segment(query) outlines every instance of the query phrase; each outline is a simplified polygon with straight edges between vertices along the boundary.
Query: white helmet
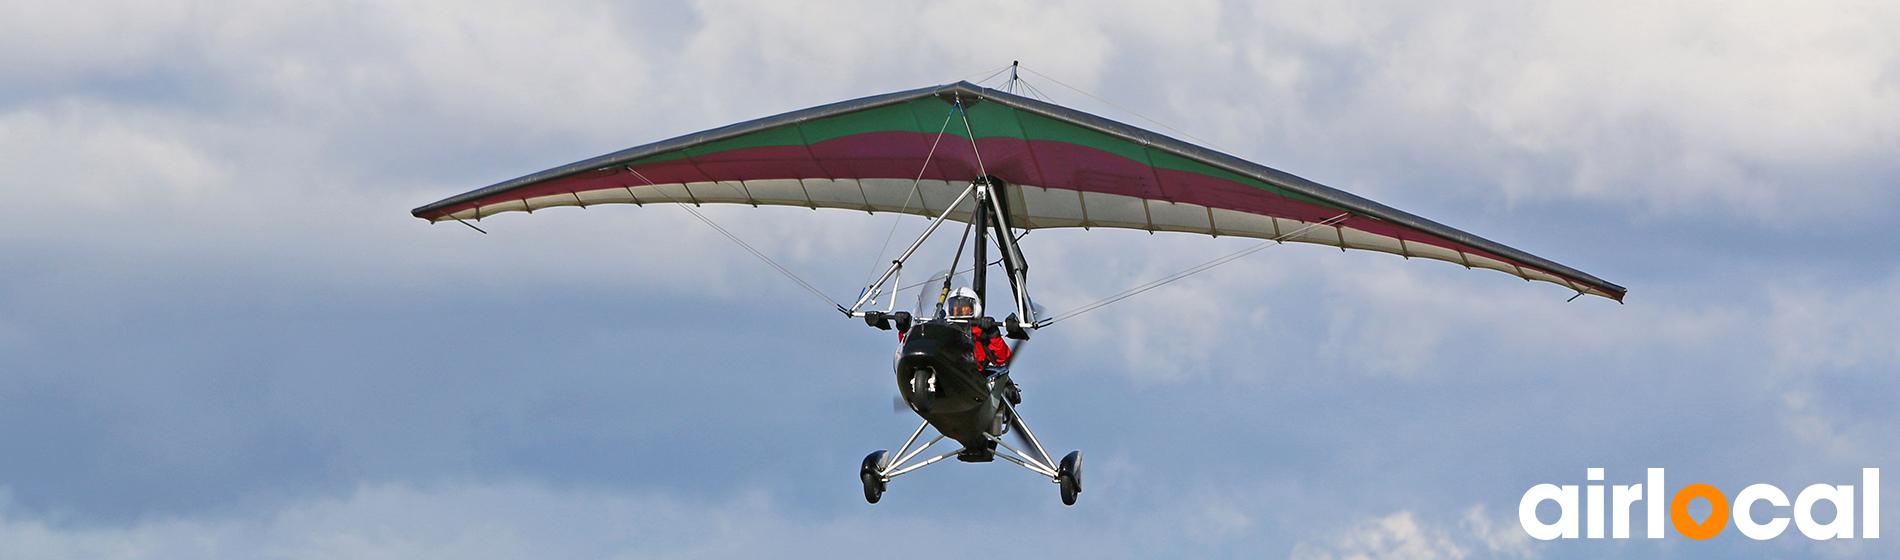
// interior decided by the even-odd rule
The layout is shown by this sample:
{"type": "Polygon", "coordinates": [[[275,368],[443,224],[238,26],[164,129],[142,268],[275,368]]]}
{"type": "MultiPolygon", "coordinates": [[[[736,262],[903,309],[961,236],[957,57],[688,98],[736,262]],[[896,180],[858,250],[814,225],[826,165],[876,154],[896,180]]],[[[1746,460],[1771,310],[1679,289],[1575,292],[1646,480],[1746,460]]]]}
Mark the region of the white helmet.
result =
{"type": "Polygon", "coordinates": [[[982,302],[973,289],[968,287],[960,287],[946,301],[947,316],[951,318],[969,318],[982,316],[982,302]],[[970,311],[966,313],[958,313],[959,306],[968,306],[970,311]]]}

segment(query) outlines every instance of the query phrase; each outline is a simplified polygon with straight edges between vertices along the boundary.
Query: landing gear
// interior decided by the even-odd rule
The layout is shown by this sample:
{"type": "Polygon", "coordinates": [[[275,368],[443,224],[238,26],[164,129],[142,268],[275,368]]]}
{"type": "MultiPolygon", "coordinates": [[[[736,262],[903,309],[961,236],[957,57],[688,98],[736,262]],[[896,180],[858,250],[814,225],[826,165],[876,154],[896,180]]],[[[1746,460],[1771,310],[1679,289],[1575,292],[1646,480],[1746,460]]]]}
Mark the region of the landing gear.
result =
{"type": "Polygon", "coordinates": [[[1076,502],[1077,496],[1081,491],[1082,461],[1082,451],[1073,451],[1062,459],[1059,466],[1057,481],[1060,487],[1062,501],[1065,506],[1072,506],[1076,502]]]}
{"type": "MultiPolygon", "coordinates": [[[[1081,451],[1075,451],[1058,461],[1046,450],[1023,420],[1015,405],[1021,402],[1021,389],[1009,379],[1006,371],[998,371],[985,377],[988,403],[995,408],[992,417],[983,418],[982,426],[971,426],[974,414],[990,412],[985,406],[969,407],[962,417],[927,417],[896,452],[877,451],[864,458],[859,473],[867,502],[877,503],[889,482],[897,477],[952,457],[964,462],[988,462],[999,459],[1021,466],[1060,486],[1063,503],[1072,506],[1081,490],[1081,451]],[[975,441],[952,440],[965,444],[958,449],[931,456],[922,454],[948,437],[946,430],[960,435],[978,435],[983,439],[975,441]],[[937,426],[939,433],[929,441],[919,439],[933,425],[933,421],[946,422],[937,426]],[[1015,445],[1003,437],[1012,435],[1015,445]]],[[[928,411],[937,396],[934,390],[938,371],[925,366],[910,369],[910,379],[899,379],[900,387],[909,390],[909,405],[921,413],[928,411]]]]}
{"type": "Polygon", "coordinates": [[[885,489],[885,480],[880,473],[886,464],[887,451],[883,450],[878,450],[866,456],[860,468],[860,477],[863,484],[864,495],[867,502],[874,504],[878,502],[885,489]]]}
{"type": "Polygon", "coordinates": [[[877,503],[885,490],[887,482],[898,476],[958,454],[961,450],[941,454],[907,466],[905,465],[925,450],[943,440],[946,436],[940,435],[919,447],[912,447],[930,423],[926,422],[918,427],[896,454],[890,454],[883,450],[876,451],[867,456],[861,464],[860,471],[860,478],[864,488],[865,497],[869,503],[877,503]]]}
{"type": "MultiPolygon", "coordinates": [[[[1020,451],[994,434],[984,434],[988,443],[979,453],[986,452],[987,458],[1001,458],[1043,476],[1060,485],[1064,504],[1072,506],[1081,490],[1081,451],[1073,451],[1056,464],[1018,417],[1009,424],[1018,429],[1028,448],[1020,451]]],[[[940,434],[921,445],[913,447],[930,424],[924,421],[895,454],[880,450],[867,455],[861,464],[859,473],[867,502],[877,504],[889,481],[899,476],[952,457],[965,458],[970,451],[962,448],[913,462],[928,449],[947,438],[940,434]]],[[[1008,414],[1015,416],[1014,407],[1007,407],[1008,414]]]]}

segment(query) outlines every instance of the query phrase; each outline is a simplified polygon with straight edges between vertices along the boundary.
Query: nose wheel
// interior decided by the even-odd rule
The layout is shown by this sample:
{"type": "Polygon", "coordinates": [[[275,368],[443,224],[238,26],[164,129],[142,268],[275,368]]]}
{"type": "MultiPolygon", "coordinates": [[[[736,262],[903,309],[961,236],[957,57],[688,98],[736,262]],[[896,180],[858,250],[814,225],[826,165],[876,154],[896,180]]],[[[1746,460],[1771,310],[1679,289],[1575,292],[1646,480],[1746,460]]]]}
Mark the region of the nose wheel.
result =
{"type": "Polygon", "coordinates": [[[880,473],[888,453],[884,450],[879,450],[866,456],[861,466],[860,475],[863,486],[864,495],[867,502],[874,504],[878,502],[885,490],[885,481],[880,473]]]}
{"type": "Polygon", "coordinates": [[[935,388],[935,370],[919,369],[914,371],[911,378],[912,404],[916,411],[920,413],[928,413],[934,408],[935,388]]]}
{"type": "Polygon", "coordinates": [[[1075,504],[1078,495],[1081,491],[1082,459],[1082,451],[1076,450],[1065,456],[1060,462],[1058,469],[1058,482],[1061,493],[1061,498],[1065,506],[1071,506],[1075,504]]]}

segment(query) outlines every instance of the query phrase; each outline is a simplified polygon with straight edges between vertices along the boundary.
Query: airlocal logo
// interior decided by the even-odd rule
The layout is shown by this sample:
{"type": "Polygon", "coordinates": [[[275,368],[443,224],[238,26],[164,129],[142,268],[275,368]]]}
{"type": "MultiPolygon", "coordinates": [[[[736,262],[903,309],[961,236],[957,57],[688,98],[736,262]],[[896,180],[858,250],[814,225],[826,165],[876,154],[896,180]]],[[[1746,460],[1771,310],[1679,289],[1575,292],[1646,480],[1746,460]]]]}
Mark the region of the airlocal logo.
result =
{"type": "MultiPolygon", "coordinates": [[[[1668,504],[1668,518],[1678,533],[1691,539],[1706,540],[1723,532],[1732,517],[1737,529],[1750,538],[1763,541],[1783,534],[1789,523],[1789,517],[1772,517],[1766,524],[1757,524],[1751,510],[1759,501],[1783,508],[1790,505],[1787,495],[1777,487],[1766,484],[1750,485],[1735,496],[1733,505],[1719,489],[1706,484],[1691,484],[1676,492],[1668,504]],[[1708,517],[1698,522],[1689,512],[1690,503],[1699,497],[1708,501],[1713,508],[1708,517]]],[[[1814,484],[1801,491],[1792,504],[1792,518],[1801,533],[1812,539],[1855,538],[1855,486],[1814,484]],[[1816,522],[1812,513],[1816,502],[1829,501],[1836,513],[1829,523],[1816,522]]],[[[1520,501],[1519,516],[1523,529],[1535,539],[1578,538],[1578,485],[1538,484],[1527,491],[1520,501]],[[1562,512],[1555,523],[1545,524],[1537,517],[1537,507],[1544,501],[1555,501],[1562,512]]],[[[1648,538],[1664,538],[1664,470],[1649,467],[1645,484],[1611,486],[1612,538],[1629,538],[1629,516],[1632,503],[1645,501],[1648,538]]],[[[1863,538],[1879,538],[1879,468],[1864,468],[1862,474],[1860,507],[1863,538]]],[[[1587,485],[1587,507],[1581,515],[1587,519],[1587,538],[1604,538],[1604,485],[1587,485]]],[[[1604,481],[1604,468],[1588,468],[1587,481],[1604,481]]]]}

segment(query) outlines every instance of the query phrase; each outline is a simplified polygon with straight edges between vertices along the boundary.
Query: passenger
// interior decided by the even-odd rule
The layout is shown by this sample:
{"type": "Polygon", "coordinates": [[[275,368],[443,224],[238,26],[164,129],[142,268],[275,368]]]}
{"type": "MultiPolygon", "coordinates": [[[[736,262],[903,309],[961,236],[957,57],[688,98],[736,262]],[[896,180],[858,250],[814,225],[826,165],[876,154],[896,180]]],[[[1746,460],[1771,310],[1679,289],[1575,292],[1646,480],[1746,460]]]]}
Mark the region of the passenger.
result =
{"type": "MultiPolygon", "coordinates": [[[[997,367],[1007,363],[1010,355],[1010,349],[1006,341],[999,337],[987,337],[979,325],[972,325],[971,329],[975,342],[974,358],[985,369],[997,367]]],[[[957,290],[948,300],[949,317],[955,319],[959,318],[966,319],[981,317],[982,304],[973,289],[965,287],[957,290]]]]}

